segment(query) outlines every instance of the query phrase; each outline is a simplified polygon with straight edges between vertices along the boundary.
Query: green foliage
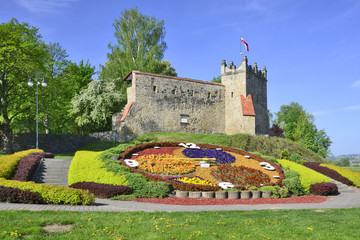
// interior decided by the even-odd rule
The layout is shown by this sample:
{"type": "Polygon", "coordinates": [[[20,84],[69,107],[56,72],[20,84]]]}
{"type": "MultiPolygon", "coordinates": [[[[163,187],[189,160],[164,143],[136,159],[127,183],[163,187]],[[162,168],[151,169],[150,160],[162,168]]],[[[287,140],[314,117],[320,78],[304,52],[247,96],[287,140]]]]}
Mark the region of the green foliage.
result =
{"type": "Polygon", "coordinates": [[[289,149],[285,149],[281,151],[281,157],[279,158],[289,160],[290,158],[290,154],[288,150],[289,149]]]}
{"type": "Polygon", "coordinates": [[[297,172],[300,176],[300,181],[302,186],[303,186],[305,193],[309,193],[309,190],[312,184],[320,183],[325,182],[330,182],[329,178],[317,172],[299,164],[289,161],[290,160],[279,159],[278,161],[281,165],[284,168],[288,168],[297,172]]]}
{"type": "Polygon", "coordinates": [[[136,196],[132,194],[130,195],[118,195],[111,198],[111,200],[115,200],[126,201],[132,201],[136,199],[136,196]]]}
{"type": "Polygon", "coordinates": [[[9,155],[5,155],[0,157],[0,178],[10,179],[12,176],[15,170],[18,165],[20,160],[24,157],[36,152],[43,152],[43,150],[37,149],[32,149],[28,150],[22,151],[9,155]]]}
{"type": "Polygon", "coordinates": [[[345,157],[343,158],[341,158],[337,165],[343,167],[348,167],[350,166],[350,162],[349,158],[345,157]]]}
{"type": "Polygon", "coordinates": [[[280,196],[280,195],[275,187],[276,186],[263,186],[265,187],[261,187],[260,190],[262,192],[266,192],[271,191],[272,193],[271,198],[279,198],[280,196]]]}
{"type": "Polygon", "coordinates": [[[292,102],[288,105],[283,105],[280,107],[280,111],[276,113],[276,122],[280,125],[284,126],[284,133],[285,137],[293,141],[302,143],[308,148],[317,153],[323,157],[327,157],[330,151],[329,148],[332,143],[330,139],[326,134],[324,130],[318,130],[314,122],[315,118],[310,114],[306,112],[300,104],[292,102]]]}
{"type": "Polygon", "coordinates": [[[341,175],[347,178],[354,183],[355,186],[360,187],[360,174],[359,172],[355,172],[348,169],[333,165],[329,164],[320,164],[320,166],[323,166],[336,171],[341,175]]]}
{"type": "Polygon", "coordinates": [[[282,181],[284,185],[288,188],[291,193],[296,196],[304,195],[305,193],[303,186],[301,185],[300,176],[297,172],[288,168],[283,168],[284,172],[286,179],[285,179],[282,181]]]}
{"type": "Polygon", "coordinates": [[[74,189],[66,187],[57,186],[41,184],[37,184],[33,182],[23,182],[11,180],[7,180],[0,178],[0,186],[13,187],[18,188],[24,190],[29,190],[32,192],[37,192],[40,196],[44,202],[51,204],[60,204],[83,205],[88,205],[92,204],[95,200],[94,195],[86,191],[78,189],[74,189]]]}
{"type": "Polygon", "coordinates": [[[134,194],[136,197],[143,198],[163,198],[168,194],[170,190],[169,188],[169,184],[164,182],[156,182],[148,181],[150,182],[146,182],[146,184],[142,186],[142,188],[137,190],[134,194]]]}
{"type": "Polygon", "coordinates": [[[218,77],[214,77],[211,82],[217,83],[221,83],[221,76],[216,76],[218,77]]]}
{"type": "Polygon", "coordinates": [[[79,182],[91,182],[108,184],[129,186],[129,183],[127,180],[125,175],[117,174],[110,172],[104,167],[104,163],[99,159],[101,152],[78,151],[75,155],[71,163],[69,170],[68,177],[68,181],[69,185],[79,182]]]}
{"type": "Polygon", "coordinates": [[[115,90],[115,84],[112,82],[105,82],[93,80],[91,81],[86,89],[81,90],[81,92],[75,96],[71,102],[71,106],[70,113],[75,116],[75,121],[77,124],[88,132],[95,131],[99,131],[108,129],[111,125],[111,116],[120,109],[125,101],[125,96],[120,92],[115,90]]]}
{"type": "Polygon", "coordinates": [[[277,162],[276,158],[272,156],[264,155],[258,152],[248,152],[250,153],[257,156],[261,157],[267,160],[272,162],[277,163],[277,162]]]}
{"type": "Polygon", "coordinates": [[[118,88],[117,89],[122,91],[125,95],[126,88],[122,80],[130,71],[135,70],[146,72],[175,76],[177,75],[174,68],[170,67],[170,62],[161,60],[167,47],[164,38],[165,36],[164,21],[160,21],[154,17],[150,17],[142,14],[136,8],[121,12],[120,16],[113,25],[115,29],[114,35],[117,41],[116,45],[109,44],[108,60],[105,66],[102,66],[102,70],[99,78],[105,81],[111,81],[115,82],[118,88]]]}

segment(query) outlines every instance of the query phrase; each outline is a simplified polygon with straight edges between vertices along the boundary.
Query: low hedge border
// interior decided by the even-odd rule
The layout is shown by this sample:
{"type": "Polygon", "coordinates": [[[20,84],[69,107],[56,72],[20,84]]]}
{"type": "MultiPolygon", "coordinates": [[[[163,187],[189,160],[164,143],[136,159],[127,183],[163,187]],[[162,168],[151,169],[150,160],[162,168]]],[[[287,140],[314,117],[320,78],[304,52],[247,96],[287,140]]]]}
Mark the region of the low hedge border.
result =
{"type": "Polygon", "coordinates": [[[310,193],[310,188],[312,184],[314,184],[326,182],[330,182],[330,179],[322,174],[315,171],[297,163],[287,160],[283,159],[279,159],[278,162],[283,166],[281,167],[286,167],[299,173],[300,177],[301,184],[304,188],[305,193],[310,193]]]}
{"type": "Polygon", "coordinates": [[[341,175],[341,174],[334,170],[326,167],[324,166],[320,166],[321,163],[317,162],[307,162],[303,164],[303,165],[309,168],[325,175],[335,180],[350,186],[354,185],[354,183],[347,178],[341,175]]]}
{"type": "Polygon", "coordinates": [[[82,205],[88,205],[92,204],[95,200],[94,195],[88,191],[83,190],[51,185],[41,184],[37,184],[33,182],[24,182],[12,180],[7,180],[0,177],[0,186],[18,188],[22,190],[28,190],[32,192],[38,193],[42,202],[50,204],[59,204],[82,205]]]}
{"type": "Polygon", "coordinates": [[[48,152],[41,152],[37,153],[33,153],[27,156],[22,158],[19,162],[18,166],[17,166],[15,171],[14,174],[11,179],[13,180],[24,181],[30,181],[32,178],[42,158],[54,158],[55,154],[48,152]]]}
{"type": "MultiPolygon", "coordinates": [[[[219,186],[209,186],[189,184],[183,183],[179,183],[169,180],[170,177],[164,177],[160,175],[151,174],[138,169],[129,167],[124,161],[126,159],[131,158],[132,153],[138,152],[148,148],[153,148],[154,146],[163,147],[175,147],[179,146],[180,142],[153,142],[149,143],[146,143],[131,147],[125,150],[119,157],[119,161],[125,166],[129,168],[132,172],[141,174],[148,178],[151,181],[159,181],[166,182],[172,185],[173,188],[177,190],[190,191],[217,191],[221,189],[219,186]]],[[[249,155],[253,159],[259,162],[267,162],[274,166],[276,170],[279,174],[279,180],[275,183],[264,184],[264,186],[281,185],[282,181],[285,177],[282,168],[276,164],[260,157],[244,151],[238,149],[226,147],[221,147],[222,150],[232,152],[243,155],[249,155]]],[[[206,144],[198,144],[196,145],[202,148],[216,149],[221,146],[206,144]]],[[[239,190],[243,190],[245,188],[240,186],[236,186],[239,190]]]]}
{"type": "Polygon", "coordinates": [[[121,186],[108,184],[104,184],[91,182],[78,182],[68,186],[72,188],[79,189],[88,190],[96,196],[98,197],[109,198],[119,195],[128,195],[132,193],[132,188],[127,186],[121,186]]]}
{"type": "Polygon", "coordinates": [[[37,204],[42,203],[40,196],[38,193],[29,191],[30,190],[24,190],[17,188],[0,186],[0,202],[19,203],[33,204],[37,204]]]}
{"type": "Polygon", "coordinates": [[[20,160],[24,157],[29,155],[33,153],[39,152],[43,152],[43,150],[37,149],[30,149],[28,150],[22,151],[14,153],[14,154],[2,156],[0,158],[0,178],[4,178],[9,179],[12,177],[15,170],[20,160]]]}
{"type": "Polygon", "coordinates": [[[336,184],[332,183],[317,183],[319,184],[315,184],[311,185],[310,189],[310,193],[316,195],[326,196],[330,195],[334,195],[338,193],[338,188],[336,184]]]}

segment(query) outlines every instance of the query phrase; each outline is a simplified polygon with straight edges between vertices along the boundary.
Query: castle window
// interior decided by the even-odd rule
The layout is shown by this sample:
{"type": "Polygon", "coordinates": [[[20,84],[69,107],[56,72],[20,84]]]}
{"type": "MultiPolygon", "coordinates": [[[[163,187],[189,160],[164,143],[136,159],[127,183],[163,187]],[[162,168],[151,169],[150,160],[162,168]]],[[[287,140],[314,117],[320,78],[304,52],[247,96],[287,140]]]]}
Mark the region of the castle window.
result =
{"type": "Polygon", "coordinates": [[[233,92],[231,92],[231,96],[233,99],[233,92]]]}
{"type": "Polygon", "coordinates": [[[156,86],[153,86],[153,92],[156,92],[156,86]]]}
{"type": "Polygon", "coordinates": [[[211,96],[211,93],[209,91],[207,96],[208,100],[211,96]]]}
{"type": "Polygon", "coordinates": [[[189,121],[190,116],[187,114],[180,114],[180,123],[183,124],[189,124],[188,119],[189,121]]]}

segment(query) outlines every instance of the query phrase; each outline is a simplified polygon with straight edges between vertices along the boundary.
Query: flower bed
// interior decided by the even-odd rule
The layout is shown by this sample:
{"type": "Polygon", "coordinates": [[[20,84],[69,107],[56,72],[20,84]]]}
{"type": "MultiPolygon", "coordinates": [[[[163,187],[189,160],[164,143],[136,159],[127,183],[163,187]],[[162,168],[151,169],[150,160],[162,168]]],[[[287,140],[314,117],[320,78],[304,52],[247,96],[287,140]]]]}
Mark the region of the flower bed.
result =
{"type": "Polygon", "coordinates": [[[217,186],[216,185],[209,182],[198,176],[194,176],[196,177],[179,177],[169,178],[169,180],[172,180],[179,183],[193,184],[196,185],[215,186],[217,186]]]}
{"type": "Polygon", "coordinates": [[[127,186],[122,186],[107,184],[103,184],[91,182],[79,182],[71,185],[68,187],[79,189],[88,190],[96,196],[98,197],[109,198],[118,195],[128,195],[132,193],[132,188],[127,186]]]}
{"type": "Polygon", "coordinates": [[[211,149],[205,149],[202,148],[198,149],[186,149],[181,152],[187,157],[192,158],[216,158],[216,162],[219,164],[223,164],[236,162],[235,161],[235,157],[230,154],[225,152],[221,150],[211,149]]]}
{"type": "Polygon", "coordinates": [[[211,174],[216,178],[220,179],[224,182],[230,182],[236,185],[245,186],[253,186],[262,185],[266,184],[270,182],[270,179],[268,175],[266,175],[260,171],[242,166],[232,166],[229,164],[220,165],[217,169],[212,171],[211,174]]]}
{"type": "Polygon", "coordinates": [[[158,174],[172,175],[177,174],[184,174],[189,173],[195,170],[195,165],[192,161],[188,160],[184,160],[184,159],[179,157],[167,154],[161,154],[159,155],[151,154],[149,155],[144,155],[135,159],[139,164],[139,169],[148,172],[158,174]]]}
{"type": "MultiPolygon", "coordinates": [[[[257,185],[261,184],[268,185],[280,185],[284,177],[282,168],[276,164],[244,151],[232,148],[225,147],[221,147],[221,151],[216,149],[220,146],[203,144],[196,144],[204,151],[196,151],[197,149],[191,149],[191,151],[184,151],[185,148],[180,147],[178,142],[154,142],[138,145],[130,148],[121,153],[119,158],[123,165],[129,167],[132,172],[141,174],[147,177],[151,181],[160,181],[170,183],[174,189],[188,191],[217,191],[221,189],[219,186],[204,185],[198,184],[193,184],[192,180],[187,183],[178,181],[174,181],[173,177],[188,177],[188,180],[196,176],[198,176],[210,183],[214,184],[214,185],[220,182],[210,175],[211,170],[215,169],[224,164],[226,164],[224,159],[228,159],[227,161],[235,161],[232,163],[227,163],[238,165],[239,163],[236,156],[242,156],[243,161],[254,162],[258,169],[259,167],[264,174],[267,170],[262,169],[260,162],[264,162],[274,167],[275,171],[271,171],[271,176],[273,179],[270,183],[264,175],[257,178],[255,176],[254,181],[257,185]],[[136,161],[145,155],[150,154],[166,154],[164,153],[175,156],[174,160],[177,156],[182,157],[189,153],[198,153],[191,156],[198,158],[204,157],[211,158],[216,155],[217,151],[220,160],[216,162],[218,165],[207,167],[196,166],[195,172],[189,172],[184,176],[168,176],[164,172],[155,174],[155,172],[145,171],[141,169],[141,162],[137,167],[135,166],[131,167],[127,165],[128,159],[136,160],[136,161]],[[244,159],[244,155],[248,155],[251,159],[244,159]],[[204,176],[203,172],[207,172],[206,179],[204,176]],[[278,179],[273,178],[276,174],[278,179]],[[214,155],[206,154],[208,153],[212,153],[214,155]]],[[[244,189],[245,186],[235,186],[235,188],[244,189]]],[[[248,182],[246,186],[250,186],[248,182]]],[[[181,144],[183,147],[185,144],[181,144]]]]}
{"type": "Polygon", "coordinates": [[[354,183],[355,186],[360,187],[360,173],[349,170],[341,167],[329,164],[321,164],[320,166],[326,167],[330,169],[332,169],[336,171],[343,176],[347,178],[354,183]]]}

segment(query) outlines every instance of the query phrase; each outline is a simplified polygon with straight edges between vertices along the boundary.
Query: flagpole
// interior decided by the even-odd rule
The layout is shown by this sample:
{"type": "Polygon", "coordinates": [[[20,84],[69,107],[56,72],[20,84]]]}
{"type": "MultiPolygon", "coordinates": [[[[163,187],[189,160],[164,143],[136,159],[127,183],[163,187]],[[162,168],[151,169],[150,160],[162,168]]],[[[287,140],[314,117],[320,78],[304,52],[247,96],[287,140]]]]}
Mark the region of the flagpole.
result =
{"type": "Polygon", "coordinates": [[[241,35],[240,37],[240,54],[242,57],[242,51],[241,46],[242,44],[241,39],[241,35]]]}

